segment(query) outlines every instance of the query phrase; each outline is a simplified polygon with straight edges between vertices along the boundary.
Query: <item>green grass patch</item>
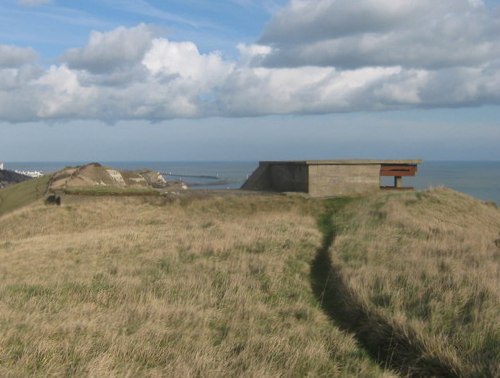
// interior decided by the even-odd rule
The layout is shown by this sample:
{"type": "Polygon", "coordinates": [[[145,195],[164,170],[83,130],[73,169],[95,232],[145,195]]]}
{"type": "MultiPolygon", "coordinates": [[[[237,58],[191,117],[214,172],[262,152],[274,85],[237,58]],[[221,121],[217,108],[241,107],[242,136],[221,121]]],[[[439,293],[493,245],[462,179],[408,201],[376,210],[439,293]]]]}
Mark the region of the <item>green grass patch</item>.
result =
{"type": "Polygon", "coordinates": [[[51,177],[50,175],[46,175],[39,178],[31,179],[18,184],[16,184],[0,190],[0,216],[7,213],[25,206],[36,200],[43,198],[46,192],[49,181],[51,177]]]}

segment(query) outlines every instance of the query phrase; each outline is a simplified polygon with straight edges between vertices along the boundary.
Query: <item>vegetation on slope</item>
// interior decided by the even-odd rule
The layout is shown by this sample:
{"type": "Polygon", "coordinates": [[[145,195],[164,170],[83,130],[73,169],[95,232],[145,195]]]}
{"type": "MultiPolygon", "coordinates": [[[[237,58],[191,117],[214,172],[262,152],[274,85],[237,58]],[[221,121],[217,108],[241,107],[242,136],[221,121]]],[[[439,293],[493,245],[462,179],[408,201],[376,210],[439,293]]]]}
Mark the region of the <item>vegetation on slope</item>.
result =
{"type": "Polygon", "coordinates": [[[500,372],[500,315],[499,306],[500,211],[494,206],[482,203],[467,196],[445,189],[438,189],[420,193],[401,193],[371,197],[349,202],[341,212],[333,212],[329,221],[333,244],[328,255],[321,260],[333,265],[327,274],[329,282],[325,295],[330,301],[324,308],[336,322],[354,334],[372,355],[382,357],[386,364],[409,376],[498,376],[500,372]],[[333,311],[332,305],[339,305],[333,311]]]}
{"type": "Polygon", "coordinates": [[[159,197],[68,197],[62,207],[35,204],[0,218],[0,376],[57,376],[80,375],[105,376],[305,376],[393,376],[375,364],[353,338],[333,325],[316,300],[309,284],[310,264],[321,244],[321,234],[316,228],[314,215],[319,209],[318,202],[278,196],[245,196],[172,201],[159,197]]]}
{"type": "Polygon", "coordinates": [[[0,190],[0,216],[16,209],[18,209],[27,205],[38,199],[43,198],[46,192],[49,181],[51,177],[49,174],[38,178],[27,180],[0,190]]]}

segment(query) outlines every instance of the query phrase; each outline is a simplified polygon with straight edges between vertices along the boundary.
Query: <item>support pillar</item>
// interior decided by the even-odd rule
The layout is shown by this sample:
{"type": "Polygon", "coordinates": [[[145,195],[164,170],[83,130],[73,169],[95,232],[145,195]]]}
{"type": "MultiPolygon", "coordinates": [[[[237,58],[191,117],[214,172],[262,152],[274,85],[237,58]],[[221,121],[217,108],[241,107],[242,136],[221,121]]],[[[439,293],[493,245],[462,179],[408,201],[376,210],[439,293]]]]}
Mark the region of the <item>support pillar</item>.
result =
{"type": "Polygon", "coordinates": [[[402,176],[395,176],[394,179],[394,187],[397,188],[401,188],[402,186],[402,176]]]}

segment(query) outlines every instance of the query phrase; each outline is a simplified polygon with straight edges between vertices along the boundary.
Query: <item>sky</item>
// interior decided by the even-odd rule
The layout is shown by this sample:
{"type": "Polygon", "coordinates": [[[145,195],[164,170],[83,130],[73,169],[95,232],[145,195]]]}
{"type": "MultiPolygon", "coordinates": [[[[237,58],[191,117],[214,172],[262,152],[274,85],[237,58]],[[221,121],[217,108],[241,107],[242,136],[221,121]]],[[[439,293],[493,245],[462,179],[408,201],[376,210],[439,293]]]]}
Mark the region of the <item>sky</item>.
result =
{"type": "Polygon", "coordinates": [[[391,158],[418,158],[426,160],[500,160],[500,0],[84,0],[1,0],[0,5],[0,161],[176,161],[195,160],[246,161],[292,159],[391,158]]]}

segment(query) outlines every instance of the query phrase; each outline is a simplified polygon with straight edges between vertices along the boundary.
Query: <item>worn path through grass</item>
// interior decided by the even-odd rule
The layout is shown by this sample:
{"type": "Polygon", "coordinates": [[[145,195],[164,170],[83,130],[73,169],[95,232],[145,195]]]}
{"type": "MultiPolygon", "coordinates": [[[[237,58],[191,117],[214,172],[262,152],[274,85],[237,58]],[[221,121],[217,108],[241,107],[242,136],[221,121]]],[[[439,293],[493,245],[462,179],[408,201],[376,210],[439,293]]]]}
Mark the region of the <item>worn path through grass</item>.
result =
{"type": "Polygon", "coordinates": [[[317,299],[335,324],[352,333],[360,343],[381,366],[391,367],[406,376],[497,377],[500,371],[500,310],[498,306],[500,287],[500,212],[497,207],[447,189],[442,188],[421,192],[385,194],[348,200],[333,200],[328,210],[320,219],[319,226],[323,233],[323,243],[311,268],[311,283],[317,299]]]}
{"type": "Polygon", "coordinates": [[[343,198],[330,201],[324,214],[321,215],[318,221],[318,226],[322,232],[323,238],[322,246],[318,250],[311,267],[311,284],[316,297],[326,314],[342,329],[353,334],[359,343],[382,368],[389,368],[400,372],[403,376],[424,377],[434,376],[447,377],[459,377],[458,373],[453,366],[441,360],[436,356],[428,355],[424,345],[418,341],[416,337],[411,331],[401,329],[384,318],[362,305],[356,294],[346,286],[340,273],[333,264],[330,255],[330,249],[338,231],[338,225],[335,220],[346,204],[355,199],[343,198]]]}

